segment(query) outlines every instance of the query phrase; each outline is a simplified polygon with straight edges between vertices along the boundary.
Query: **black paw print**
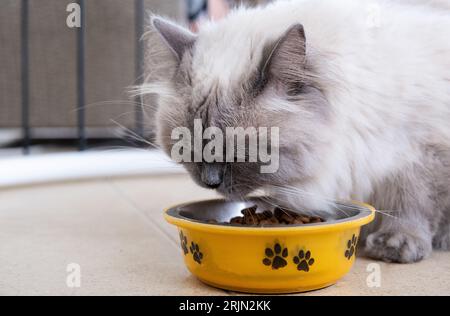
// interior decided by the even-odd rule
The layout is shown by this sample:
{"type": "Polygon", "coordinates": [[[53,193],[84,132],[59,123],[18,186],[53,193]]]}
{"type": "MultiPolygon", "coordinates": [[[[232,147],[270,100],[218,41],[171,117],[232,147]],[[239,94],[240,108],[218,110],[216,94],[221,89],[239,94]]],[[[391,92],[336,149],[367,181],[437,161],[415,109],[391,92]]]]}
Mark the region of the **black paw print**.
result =
{"type": "Polygon", "coordinates": [[[311,258],[311,253],[312,252],[308,251],[306,253],[302,250],[300,250],[298,256],[295,256],[293,260],[296,265],[297,263],[297,268],[300,272],[301,271],[309,272],[310,268],[314,263],[315,262],[314,258],[311,258]]]}
{"type": "Polygon", "coordinates": [[[194,261],[195,261],[200,264],[203,258],[203,253],[201,252],[200,251],[198,244],[191,242],[190,251],[192,253],[194,261]]]}
{"type": "Polygon", "coordinates": [[[285,267],[287,265],[287,261],[285,259],[288,255],[288,250],[287,248],[281,249],[283,248],[279,245],[281,244],[276,243],[273,249],[270,248],[266,248],[265,251],[266,258],[263,259],[263,264],[272,267],[272,269],[277,269],[285,267]]]}
{"type": "Polygon", "coordinates": [[[187,245],[187,238],[183,233],[181,230],[179,234],[180,239],[181,247],[184,253],[184,255],[187,255],[189,253],[187,245]]]}
{"type": "Polygon", "coordinates": [[[356,237],[353,233],[352,239],[347,242],[347,249],[345,252],[345,256],[349,261],[355,253],[356,251],[356,247],[358,239],[358,237],[356,237]]]}

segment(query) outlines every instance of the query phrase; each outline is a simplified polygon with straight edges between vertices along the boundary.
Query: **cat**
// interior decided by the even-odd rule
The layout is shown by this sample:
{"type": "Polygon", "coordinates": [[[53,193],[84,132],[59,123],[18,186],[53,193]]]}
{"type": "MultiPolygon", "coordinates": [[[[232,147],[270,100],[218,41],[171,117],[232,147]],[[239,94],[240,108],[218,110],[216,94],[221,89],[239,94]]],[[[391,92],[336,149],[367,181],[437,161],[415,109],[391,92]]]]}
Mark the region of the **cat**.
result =
{"type": "Polygon", "coordinates": [[[375,222],[362,230],[360,241],[364,255],[389,262],[409,263],[419,261],[429,256],[434,249],[450,250],[450,40],[450,6],[443,0],[430,2],[414,0],[404,1],[358,0],[289,0],[274,2],[263,7],[235,9],[223,20],[203,24],[197,35],[165,18],[152,16],[151,29],[147,35],[146,80],[139,90],[145,98],[157,95],[156,124],[158,145],[169,154],[174,143],[170,131],[179,126],[191,127],[193,119],[201,119],[205,126],[263,126],[280,128],[279,170],[271,175],[258,172],[258,163],[183,163],[193,178],[200,185],[211,188],[230,198],[244,196],[264,188],[271,198],[293,208],[300,206],[310,209],[327,209],[333,200],[361,200],[373,205],[379,210],[375,222]]]}

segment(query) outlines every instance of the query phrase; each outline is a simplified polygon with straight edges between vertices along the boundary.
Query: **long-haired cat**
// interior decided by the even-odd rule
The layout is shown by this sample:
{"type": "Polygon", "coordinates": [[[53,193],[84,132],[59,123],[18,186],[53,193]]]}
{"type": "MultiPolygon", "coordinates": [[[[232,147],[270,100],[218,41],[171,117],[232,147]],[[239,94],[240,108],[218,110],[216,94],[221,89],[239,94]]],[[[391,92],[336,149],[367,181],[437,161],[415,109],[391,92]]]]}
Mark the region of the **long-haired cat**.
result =
{"type": "Polygon", "coordinates": [[[172,129],[181,126],[191,127],[194,119],[201,119],[204,126],[259,126],[280,128],[280,168],[275,174],[258,173],[257,163],[185,163],[186,168],[198,184],[213,188],[227,197],[245,196],[258,189],[265,189],[273,199],[293,208],[326,209],[330,201],[355,199],[368,202],[380,210],[376,222],[363,231],[364,250],[368,256],[388,261],[410,263],[428,257],[433,248],[450,250],[450,5],[445,1],[421,1],[315,0],[280,1],[254,9],[239,8],[223,20],[202,25],[197,35],[163,18],[153,17],[146,60],[148,77],[141,89],[143,95],[158,95],[158,106],[156,114],[157,138],[162,148],[169,154],[174,141],[170,138],[172,129]]]}

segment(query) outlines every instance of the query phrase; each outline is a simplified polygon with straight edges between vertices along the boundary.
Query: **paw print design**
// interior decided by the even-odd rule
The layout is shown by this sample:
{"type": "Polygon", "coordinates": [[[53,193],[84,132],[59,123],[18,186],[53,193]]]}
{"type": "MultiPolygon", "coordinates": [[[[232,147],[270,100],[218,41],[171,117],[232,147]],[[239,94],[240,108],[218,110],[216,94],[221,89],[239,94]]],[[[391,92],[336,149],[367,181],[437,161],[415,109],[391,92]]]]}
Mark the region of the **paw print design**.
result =
{"type": "Polygon", "coordinates": [[[266,248],[265,251],[265,255],[266,257],[262,261],[264,265],[273,267],[271,268],[273,269],[277,269],[285,267],[287,265],[287,261],[285,259],[288,255],[288,249],[286,248],[282,248],[280,244],[276,243],[273,248],[266,248]]]}
{"type": "Polygon", "coordinates": [[[200,251],[198,244],[191,242],[190,251],[193,256],[194,261],[196,261],[200,265],[203,258],[203,253],[201,252],[200,251]]]}
{"type": "Polygon", "coordinates": [[[356,237],[353,233],[352,239],[347,241],[347,249],[345,252],[345,256],[349,261],[355,253],[356,251],[356,247],[358,239],[358,237],[356,237]]]}
{"type": "Polygon", "coordinates": [[[187,238],[181,230],[179,234],[181,247],[184,253],[184,255],[187,255],[189,252],[188,247],[187,238]]]}
{"type": "Polygon", "coordinates": [[[302,271],[309,272],[310,268],[314,263],[315,262],[314,258],[311,257],[311,252],[309,251],[306,252],[302,250],[300,250],[298,254],[298,256],[293,257],[293,261],[297,266],[297,270],[302,271]]]}

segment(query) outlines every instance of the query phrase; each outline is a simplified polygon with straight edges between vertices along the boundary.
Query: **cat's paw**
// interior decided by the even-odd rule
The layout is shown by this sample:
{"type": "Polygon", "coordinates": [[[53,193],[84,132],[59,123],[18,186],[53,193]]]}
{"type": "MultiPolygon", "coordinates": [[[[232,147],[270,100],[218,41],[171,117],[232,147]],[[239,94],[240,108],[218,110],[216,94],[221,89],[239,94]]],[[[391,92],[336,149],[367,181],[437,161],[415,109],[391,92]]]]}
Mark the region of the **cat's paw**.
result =
{"type": "Polygon", "coordinates": [[[450,232],[446,232],[446,233],[435,236],[433,240],[433,247],[436,249],[440,250],[444,250],[449,251],[450,249],[450,232]]]}
{"type": "Polygon", "coordinates": [[[432,249],[431,241],[427,240],[423,238],[400,232],[392,232],[380,231],[371,234],[367,237],[365,249],[365,254],[370,257],[388,262],[405,263],[410,263],[419,261],[427,257],[431,253],[432,249]]]}

